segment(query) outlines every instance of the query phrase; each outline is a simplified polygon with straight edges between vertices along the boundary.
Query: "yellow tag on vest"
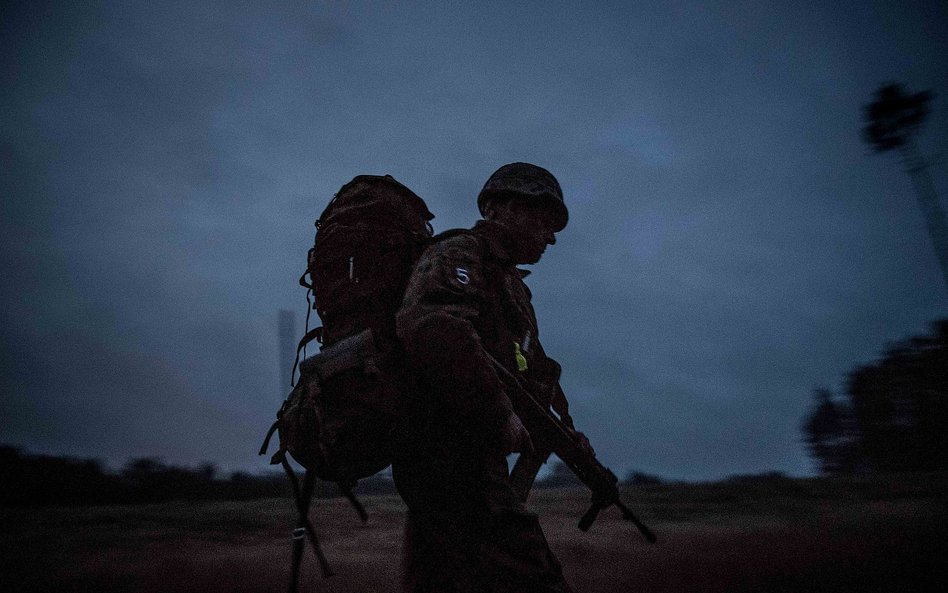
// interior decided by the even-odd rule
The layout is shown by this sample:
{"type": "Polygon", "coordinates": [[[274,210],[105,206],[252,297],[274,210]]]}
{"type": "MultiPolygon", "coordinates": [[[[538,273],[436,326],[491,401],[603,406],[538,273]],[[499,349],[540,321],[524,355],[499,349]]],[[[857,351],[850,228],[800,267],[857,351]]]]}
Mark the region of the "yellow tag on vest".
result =
{"type": "Polygon", "coordinates": [[[528,365],[527,360],[521,352],[519,343],[514,342],[515,350],[515,358],[517,363],[518,371],[522,372],[528,370],[528,365]]]}

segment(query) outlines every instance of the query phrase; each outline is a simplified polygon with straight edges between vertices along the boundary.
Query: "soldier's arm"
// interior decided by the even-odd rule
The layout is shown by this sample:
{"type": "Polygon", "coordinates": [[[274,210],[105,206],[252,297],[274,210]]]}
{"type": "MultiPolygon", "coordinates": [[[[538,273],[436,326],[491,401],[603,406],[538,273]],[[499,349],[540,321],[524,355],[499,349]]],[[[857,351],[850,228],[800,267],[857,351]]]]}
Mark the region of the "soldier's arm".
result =
{"type": "MultiPolygon", "coordinates": [[[[561,429],[572,435],[581,449],[590,457],[595,457],[595,452],[585,434],[576,430],[569,409],[568,401],[559,383],[562,367],[554,360],[546,356],[538,341],[536,355],[534,384],[537,389],[531,389],[537,403],[547,410],[552,409],[561,422],[561,429]]],[[[530,434],[535,448],[533,454],[524,454],[519,457],[511,473],[511,484],[521,501],[526,502],[540,468],[546,463],[549,456],[555,447],[555,436],[543,431],[530,434]]]]}
{"type": "Polygon", "coordinates": [[[534,380],[538,388],[538,399],[541,403],[551,406],[553,410],[570,429],[574,428],[573,421],[569,413],[569,404],[559,382],[562,370],[561,365],[546,354],[538,339],[535,346],[536,350],[535,375],[534,380]]]}
{"type": "MultiPolygon", "coordinates": [[[[559,382],[562,370],[561,365],[553,359],[547,356],[538,340],[536,346],[537,350],[536,375],[536,381],[539,385],[539,390],[542,395],[538,400],[542,404],[547,405],[553,410],[563,423],[564,427],[572,431],[579,443],[590,455],[594,455],[594,450],[585,434],[576,430],[573,419],[569,412],[569,404],[565,394],[561,387],[559,382]]],[[[538,444],[543,449],[543,442],[538,444]]]]}
{"type": "Polygon", "coordinates": [[[496,430],[502,429],[512,412],[512,407],[504,392],[504,388],[485,353],[474,323],[482,309],[488,287],[482,266],[477,240],[467,234],[444,240],[430,247],[420,259],[410,279],[402,306],[396,316],[398,336],[415,370],[428,385],[442,392],[453,412],[459,419],[496,430]]]}
{"type": "Polygon", "coordinates": [[[595,451],[585,434],[576,429],[573,419],[569,412],[569,405],[566,396],[559,383],[559,378],[561,371],[560,365],[551,359],[547,359],[555,366],[555,380],[552,384],[551,392],[552,394],[551,407],[563,423],[564,427],[572,431],[581,447],[590,455],[595,455],[595,451]]]}

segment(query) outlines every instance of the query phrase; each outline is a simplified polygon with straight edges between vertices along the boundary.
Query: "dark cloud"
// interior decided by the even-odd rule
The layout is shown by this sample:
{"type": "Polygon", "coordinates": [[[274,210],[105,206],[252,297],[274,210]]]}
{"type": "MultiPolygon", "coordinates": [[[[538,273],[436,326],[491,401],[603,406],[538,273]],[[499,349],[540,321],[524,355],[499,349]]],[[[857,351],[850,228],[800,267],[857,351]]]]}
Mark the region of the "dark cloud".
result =
{"type": "MultiPolygon", "coordinates": [[[[261,468],[252,453],[280,398],[276,310],[303,310],[303,291],[296,285],[319,211],[338,187],[358,173],[391,173],[427,199],[439,229],[469,225],[477,214],[474,198],[485,178],[501,163],[526,159],[546,166],[561,179],[571,210],[571,223],[530,278],[548,351],[561,360],[577,416],[609,464],[688,479],[750,471],[810,472],[797,435],[813,386],[837,386],[847,370],[878,355],[885,343],[920,331],[944,310],[945,290],[910,185],[895,160],[870,154],[859,138],[860,107],[879,83],[893,78],[947,97],[945,8],[931,3],[840,3],[778,8],[756,4],[601,4],[553,10],[540,3],[395,7],[371,3],[202,4],[30,3],[4,5],[0,147],[3,237],[3,388],[0,439],[46,451],[98,456],[119,463],[131,455],[157,454],[176,462],[217,461],[230,468],[261,468]]],[[[920,140],[928,153],[944,151],[945,110],[938,106],[920,140]]],[[[936,186],[945,187],[944,166],[936,166],[936,186]]]]}

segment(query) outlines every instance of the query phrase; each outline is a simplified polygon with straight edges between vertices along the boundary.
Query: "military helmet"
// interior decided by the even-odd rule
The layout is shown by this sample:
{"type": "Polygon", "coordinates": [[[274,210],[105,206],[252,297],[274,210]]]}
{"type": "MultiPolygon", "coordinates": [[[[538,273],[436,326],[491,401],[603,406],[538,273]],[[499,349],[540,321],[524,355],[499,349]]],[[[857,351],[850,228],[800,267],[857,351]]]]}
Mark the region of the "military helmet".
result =
{"type": "Polygon", "coordinates": [[[553,209],[556,227],[554,231],[558,232],[565,228],[568,221],[568,213],[560,186],[555,177],[547,169],[528,163],[518,162],[504,165],[495,171],[486,182],[478,197],[478,208],[482,215],[486,215],[486,206],[495,197],[504,196],[534,201],[553,209]]]}

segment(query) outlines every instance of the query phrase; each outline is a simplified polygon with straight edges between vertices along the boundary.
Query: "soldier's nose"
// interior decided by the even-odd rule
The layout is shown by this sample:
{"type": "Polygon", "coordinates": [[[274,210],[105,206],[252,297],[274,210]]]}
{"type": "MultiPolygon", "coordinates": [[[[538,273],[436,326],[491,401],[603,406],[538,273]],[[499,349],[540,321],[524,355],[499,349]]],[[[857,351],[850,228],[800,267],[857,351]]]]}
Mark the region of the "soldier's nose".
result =
{"type": "Polygon", "coordinates": [[[546,234],[545,238],[546,242],[550,245],[554,245],[556,243],[555,234],[551,231],[546,234]]]}

